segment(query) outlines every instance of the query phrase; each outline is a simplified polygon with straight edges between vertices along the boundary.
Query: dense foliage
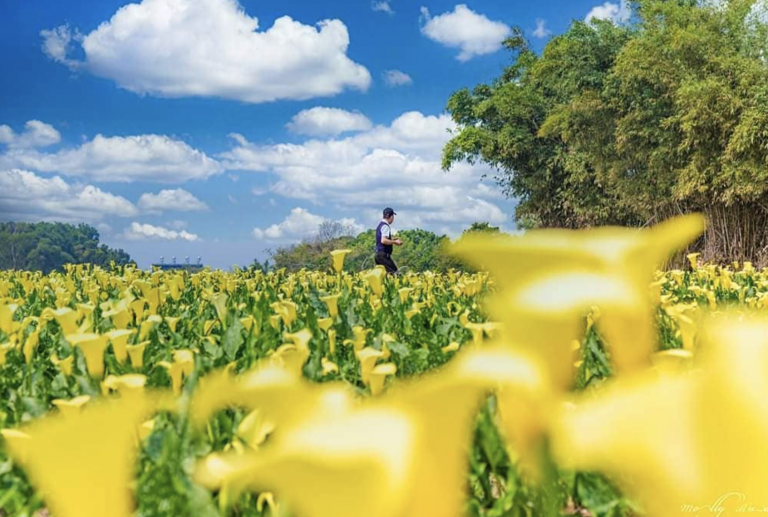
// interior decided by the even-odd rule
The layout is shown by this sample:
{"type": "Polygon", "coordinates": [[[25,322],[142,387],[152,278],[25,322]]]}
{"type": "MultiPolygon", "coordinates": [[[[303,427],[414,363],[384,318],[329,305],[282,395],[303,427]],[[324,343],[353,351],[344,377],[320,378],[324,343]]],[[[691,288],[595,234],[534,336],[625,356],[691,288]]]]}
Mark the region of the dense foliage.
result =
{"type": "Polygon", "coordinates": [[[768,68],[764,65],[768,44],[765,3],[746,0],[714,2],[655,0],[633,1],[632,23],[617,25],[607,21],[574,22],[568,31],[551,39],[541,55],[532,52],[519,33],[505,42],[515,59],[494,82],[455,92],[448,102],[448,110],[462,129],[444,148],[444,168],[460,160],[482,160],[498,168],[500,182],[506,193],[520,198],[516,216],[522,226],[578,228],[606,224],[643,225],[691,211],[705,212],[710,222],[706,236],[705,257],[723,260],[751,258],[763,262],[768,236],[768,183],[766,177],[768,158],[768,68]]]}
{"type": "Polygon", "coordinates": [[[103,244],[99,245],[99,234],[96,229],[86,224],[72,225],[61,223],[46,223],[0,222],[0,269],[39,270],[47,273],[53,270],[62,270],[65,264],[87,263],[106,267],[112,262],[123,266],[131,261],[130,256],[122,250],[114,250],[103,244]]]}
{"type": "MultiPolygon", "coordinates": [[[[333,235],[329,238],[315,237],[299,244],[278,248],[272,255],[273,266],[278,269],[284,268],[291,273],[302,269],[326,271],[331,268],[330,251],[337,249],[350,249],[351,253],[346,258],[347,267],[355,272],[374,267],[375,230],[371,229],[356,236],[342,235],[333,235]]],[[[446,248],[451,242],[447,236],[421,229],[399,230],[397,236],[403,240],[404,245],[393,249],[393,259],[400,268],[409,271],[422,272],[426,271],[446,272],[450,269],[472,270],[469,266],[448,254],[446,248]]],[[[478,233],[500,233],[499,228],[491,226],[486,222],[476,222],[464,231],[462,235],[478,233]]],[[[256,269],[263,269],[263,264],[258,264],[256,269]]]]}

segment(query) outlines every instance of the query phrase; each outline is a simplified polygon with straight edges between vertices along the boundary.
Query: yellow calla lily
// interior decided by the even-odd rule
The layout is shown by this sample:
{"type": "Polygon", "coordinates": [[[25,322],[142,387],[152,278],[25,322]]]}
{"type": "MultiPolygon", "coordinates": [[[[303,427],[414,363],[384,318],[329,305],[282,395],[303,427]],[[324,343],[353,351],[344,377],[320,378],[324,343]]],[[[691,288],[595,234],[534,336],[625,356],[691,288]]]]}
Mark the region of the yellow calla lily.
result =
{"type": "Polygon", "coordinates": [[[178,322],[182,319],[179,317],[172,317],[166,316],[165,315],[164,320],[168,325],[171,332],[175,333],[177,328],[178,322]]]}
{"type": "Polygon", "coordinates": [[[142,368],[144,364],[143,358],[146,347],[149,343],[149,341],[145,341],[135,345],[128,345],[126,347],[131,363],[134,368],[142,368]]]}
{"type": "Polygon", "coordinates": [[[106,335],[92,334],[71,334],[64,337],[71,344],[79,348],[85,357],[87,369],[90,376],[96,378],[101,378],[104,374],[104,352],[108,345],[108,338],[106,335]]]}
{"type": "Polygon", "coordinates": [[[454,341],[455,342],[452,342],[448,345],[441,348],[442,352],[448,354],[446,353],[454,352],[458,351],[460,347],[459,343],[454,341]]]}
{"type": "Polygon", "coordinates": [[[25,341],[23,347],[23,352],[26,364],[30,364],[33,355],[39,344],[39,330],[36,330],[29,335],[25,341]]]}
{"type": "Polygon", "coordinates": [[[252,411],[242,420],[237,429],[237,436],[246,444],[253,449],[258,449],[264,442],[269,434],[273,432],[275,428],[274,424],[263,417],[260,413],[258,409],[252,411]]]}
{"type": "Polygon", "coordinates": [[[81,395],[70,400],[56,399],[52,401],[52,404],[56,406],[64,417],[70,418],[79,414],[85,404],[91,400],[91,397],[87,395],[81,395]]]}
{"type": "Polygon", "coordinates": [[[117,391],[124,396],[130,396],[143,393],[147,380],[146,376],[139,374],[126,374],[119,376],[109,375],[102,383],[103,388],[108,391],[113,390],[117,391]]]}
{"type": "Polygon", "coordinates": [[[6,449],[10,456],[21,463],[32,484],[45,494],[46,503],[52,512],[59,517],[130,517],[133,513],[133,504],[128,487],[135,470],[134,429],[150,406],[143,398],[133,398],[113,401],[96,405],[68,418],[47,417],[23,429],[30,438],[22,440],[6,440],[6,449]]]}
{"type": "Polygon", "coordinates": [[[327,359],[326,357],[321,358],[321,363],[322,371],[324,376],[329,375],[332,373],[338,373],[339,369],[337,364],[327,359]]]}
{"type": "Polygon", "coordinates": [[[395,517],[406,505],[407,488],[411,482],[412,465],[416,460],[414,445],[418,430],[412,425],[408,414],[396,410],[379,408],[363,410],[287,430],[272,447],[259,452],[240,455],[215,456],[212,461],[202,461],[195,472],[195,481],[211,489],[234,483],[258,492],[268,491],[280,494],[298,514],[308,517],[359,517],[362,510],[367,517],[395,517]]]}
{"type": "Polygon", "coordinates": [[[183,379],[191,374],[194,368],[194,353],[190,350],[178,350],[173,352],[173,362],[162,361],[157,364],[167,369],[172,381],[172,389],[175,394],[179,394],[181,391],[183,379]]]}
{"type": "Polygon", "coordinates": [[[67,307],[63,307],[52,311],[56,321],[62,329],[64,335],[70,334],[74,334],[78,332],[78,313],[67,307]]]}
{"type": "Polygon", "coordinates": [[[519,345],[529,347],[547,360],[558,383],[565,387],[571,380],[571,359],[564,349],[574,339],[580,339],[585,313],[594,305],[601,307],[602,315],[598,324],[610,348],[613,360],[620,372],[646,366],[655,344],[655,332],[651,323],[652,308],[647,297],[647,287],[653,279],[654,268],[676,250],[684,246],[701,233],[704,226],[703,217],[694,215],[676,218],[648,230],[605,228],[579,231],[545,230],[529,232],[522,236],[511,238],[472,236],[459,240],[454,246],[454,252],[474,264],[487,267],[500,283],[500,289],[489,304],[490,316],[505,323],[519,345]]]}
{"type": "Polygon", "coordinates": [[[120,364],[124,364],[127,358],[127,343],[129,338],[136,333],[136,329],[118,329],[110,331],[105,334],[111,343],[116,358],[120,364]]]}
{"type": "Polygon", "coordinates": [[[387,377],[397,374],[397,366],[393,363],[385,363],[383,364],[377,365],[371,370],[369,378],[369,386],[371,391],[371,395],[377,396],[383,392],[385,382],[387,377]]]}
{"type": "Polygon", "coordinates": [[[112,310],[106,311],[101,315],[104,317],[109,317],[116,329],[126,329],[131,321],[131,316],[128,309],[124,308],[119,310],[112,310]]]}
{"type": "Polygon", "coordinates": [[[284,344],[277,348],[270,357],[270,364],[281,367],[297,375],[301,375],[305,364],[309,357],[310,352],[308,348],[299,346],[292,344],[284,344]]]}
{"type": "Polygon", "coordinates": [[[226,293],[221,292],[211,296],[211,303],[214,307],[220,322],[221,322],[222,326],[226,327],[227,307],[227,303],[228,297],[226,293]]]}
{"type": "Polygon", "coordinates": [[[360,363],[361,379],[366,386],[370,384],[370,375],[377,361],[382,357],[383,353],[379,350],[369,347],[367,347],[355,352],[355,355],[360,363]]]}
{"type": "Polygon", "coordinates": [[[377,266],[364,276],[374,294],[378,296],[381,296],[383,292],[383,280],[386,275],[386,270],[381,266],[377,266]]]}
{"type": "Polygon", "coordinates": [[[322,318],[318,319],[318,325],[321,329],[322,330],[327,332],[331,327],[332,326],[334,321],[333,318],[327,317],[329,318],[322,318]]]}
{"type": "Polygon", "coordinates": [[[336,273],[340,273],[343,269],[344,264],[344,260],[347,254],[351,253],[351,250],[347,249],[343,249],[341,250],[335,250],[331,252],[332,259],[333,263],[333,267],[336,273]]]}
{"type": "Polygon", "coordinates": [[[557,457],[567,467],[602,471],[613,477],[653,515],[686,515],[686,508],[711,506],[727,494],[736,494],[728,501],[721,501],[722,512],[737,512],[736,506],[747,501],[761,501],[768,498],[768,491],[763,480],[768,478],[768,451],[761,445],[768,430],[768,409],[763,402],[768,385],[768,321],[764,319],[730,317],[710,323],[705,333],[706,351],[702,352],[701,369],[693,374],[686,370],[661,376],[653,372],[615,381],[597,398],[579,400],[575,407],[563,410],[554,429],[553,442],[557,457]]]}
{"type": "Polygon", "coordinates": [[[54,353],[51,357],[51,361],[54,365],[58,367],[59,369],[64,375],[69,376],[72,374],[72,367],[74,359],[74,355],[71,355],[64,359],[59,359],[54,353]]]}
{"type": "Polygon", "coordinates": [[[329,348],[329,352],[331,355],[335,355],[336,336],[337,334],[335,329],[329,329],[328,332],[329,348]]]}
{"type": "Polygon", "coordinates": [[[144,341],[148,336],[151,330],[163,322],[162,317],[155,315],[149,315],[146,320],[142,321],[140,325],[139,336],[139,341],[144,341]]]}
{"type": "Polygon", "coordinates": [[[337,295],[330,295],[319,298],[327,305],[330,317],[334,319],[338,317],[338,300],[341,295],[335,294],[337,295]]]}
{"type": "Polygon", "coordinates": [[[13,316],[19,305],[13,304],[7,304],[0,302],[0,331],[6,334],[11,334],[13,331],[13,316]]]}

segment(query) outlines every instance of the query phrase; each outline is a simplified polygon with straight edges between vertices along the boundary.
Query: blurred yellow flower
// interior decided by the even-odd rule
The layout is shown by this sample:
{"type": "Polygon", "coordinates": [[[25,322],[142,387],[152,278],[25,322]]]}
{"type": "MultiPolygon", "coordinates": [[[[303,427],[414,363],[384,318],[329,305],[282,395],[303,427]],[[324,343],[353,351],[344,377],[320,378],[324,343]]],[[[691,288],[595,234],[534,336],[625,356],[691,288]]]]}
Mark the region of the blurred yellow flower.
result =
{"type": "Polygon", "coordinates": [[[135,470],[134,462],[135,456],[134,443],[135,429],[149,409],[151,405],[143,398],[131,398],[97,404],[65,419],[49,416],[22,429],[30,438],[22,440],[6,440],[6,450],[13,459],[20,461],[32,484],[45,495],[46,503],[52,513],[60,517],[131,517],[134,507],[129,486],[135,470]]]}
{"type": "Polygon", "coordinates": [[[553,442],[556,455],[565,467],[604,471],[642,503],[649,515],[683,515],[688,507],[703,507],[734,491],[755,502],[768,500],[768,450],[763,446],[768,430],[768,407],[764,402],[768,386],[768,320],[750,318],[738,322],[739,317],[732,316],[708,323],[699,370],[678,369],[679,373],[667,372],[661,377],[654,371],[615,381],[597,397],[586,395],[572,408],[563,410],[554,429],[553,442]]]}

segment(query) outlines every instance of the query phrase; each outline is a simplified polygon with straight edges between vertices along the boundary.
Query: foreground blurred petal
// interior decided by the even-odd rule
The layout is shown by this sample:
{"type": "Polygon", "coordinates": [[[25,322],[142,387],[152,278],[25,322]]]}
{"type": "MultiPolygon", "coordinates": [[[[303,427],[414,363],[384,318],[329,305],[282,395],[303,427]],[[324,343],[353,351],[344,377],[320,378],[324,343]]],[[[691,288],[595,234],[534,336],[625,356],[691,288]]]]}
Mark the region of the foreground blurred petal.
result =
{"type": "Polygon", "coordinates": [[[133,397],[93,405],[65,418],[50,416],[23,429],[29,439],[6,441],[6,448],[11,457],[21,462],[33,485],[43,492],[46,503],[57,517],[127,517],[132,515],[133,506],[129,486],[134,471],[136,426],[141,423],[150,406],[146,398],[133,397]]]}

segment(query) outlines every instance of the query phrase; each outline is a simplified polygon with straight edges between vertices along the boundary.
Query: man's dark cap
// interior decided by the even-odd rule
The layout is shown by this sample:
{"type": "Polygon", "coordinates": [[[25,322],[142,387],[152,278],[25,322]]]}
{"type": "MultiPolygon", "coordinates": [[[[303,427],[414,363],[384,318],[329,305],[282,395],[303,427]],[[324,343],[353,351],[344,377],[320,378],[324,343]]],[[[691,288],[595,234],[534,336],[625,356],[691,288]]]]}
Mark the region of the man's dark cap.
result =
{"type": "Polygon", "coordinates": [[[395,211],[392,208],[388,207],[383,210],[383,215],[386,219],[387,218],[393,215],[397,215],[395,211]]]}

